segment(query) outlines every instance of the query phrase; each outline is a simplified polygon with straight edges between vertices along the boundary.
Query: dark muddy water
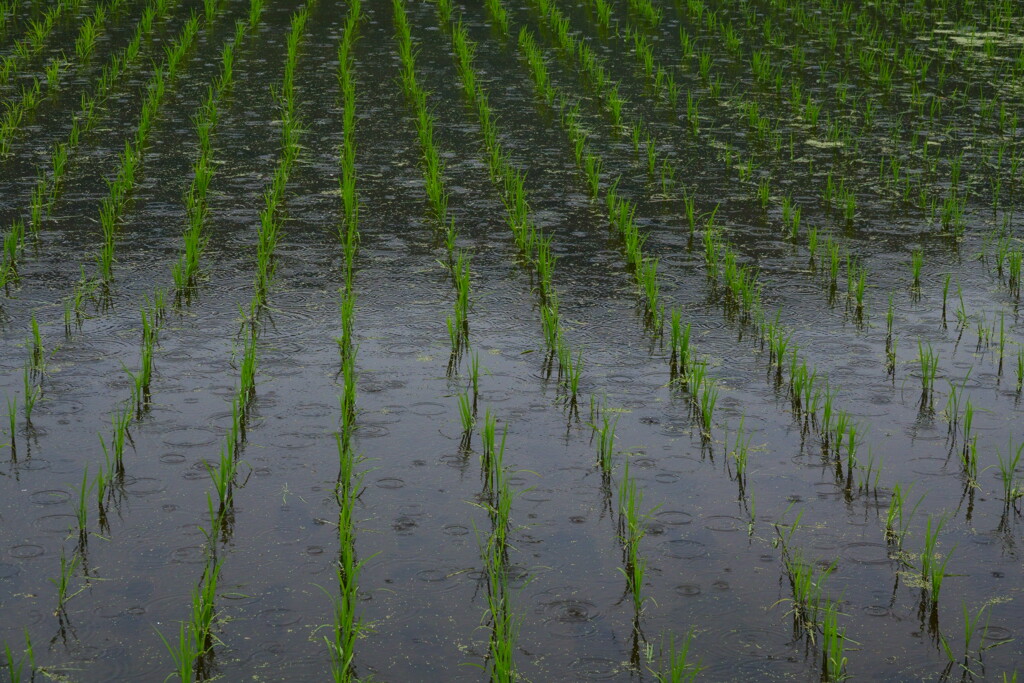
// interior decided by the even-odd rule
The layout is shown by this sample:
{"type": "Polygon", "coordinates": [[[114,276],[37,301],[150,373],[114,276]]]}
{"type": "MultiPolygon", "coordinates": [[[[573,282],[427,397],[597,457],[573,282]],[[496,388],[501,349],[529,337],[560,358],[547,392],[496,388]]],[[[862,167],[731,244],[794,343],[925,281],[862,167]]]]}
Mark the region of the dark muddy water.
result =
{"type": "MultiPolygon", "coordinates": [[[[807,2],[807,11],[839,25],[836,48],[804,28],[793,8],[753,1],[709,3],[698,19],[693,4],[664,2],[658,27],[647,26],[629,3],[611,3],[618,32],[602,33],[591,3],[561,7],[576,35],[590,44],[620,87],[627,123],[643,121],[676,174],[665,186],[610,118],[531,4],[507,5],[511,34],[503,37],[481,7],[455,5],[478,48],[475,60],[513,164],[523,170],[535,221],[551,239],[564,336],[585,362],[575,411],[548,367],[534,277],[519,259],[487,168],[477,119],[462,93],[449,36],[432,2],[408,3],[420,83],[428,91],[460,246],[471,254],[470,347],[480,358],[479,412],[489,409],[508,432],[505,461],[512,470],[511,605],[520,626],[514,655],[522,680],[652,680],[663,639],[695,632],[691,652],[707,680],[816,680],[822,676],[821,639],[794,631],[790,581],[776,530],[800,520],[787,545],[816,567],[836,566],[822,589],[838,606],[850,676],[868,680],[1002,679],[1024,660],[1020,501],[1007,505],[998,462],[1024,444],[1017,367],[1024,340],[1018,293],[996,254],[1022,247],[1021,90],[1011,71],[1021,52],[1022,18],[1010,15],[1006,31],[990,27],[989,2],[947,12],[894,1],[854,9],[852,18],[807,2]],[[709,434],[693,418],[692,397],[671,375],[668,339],[649,330],[602,199],[592,200],[557,111],[538,98],[515,37],[525,25],[545,52],[552,80],[579,108],[591,149],[605,161],[602,180],[636,203],[647,256],[658,257],[662,296],[692,326],[694,346],[721,390],[709,434]],[[793,409],[787,359],[778,375],[759,322],[778,322],[857,428],[856,466],[824,453],[819,436],[793,409]],[[723,288],[708,279],[700,218],[692,238],[682,198],[688,194],[715,222],[741,262],[757,267],[762,312],[746,323],[723,306],[723,288]],[[626,459],[643,495],[646,607],[636,615],[622,572],[616,485],[626,459]],[[893,44],[933,60],[919,84],[899,69],[889,91],[861,67],[859,21],[874,21],[893,44]],[[638,29],[683,92],[674,108],[643,75],[627,27],[638,29]],[[949,559],[938,604],[927,596],[920,569],[928,520],[946,519],[934,551],[949,559]],[[618,418],[611,488],[598,468],[592,406],[618,418]],[[961,236],[942,229],[941,209],[961,154],[957,196],[966,198],[961,236]],[[844,250],[836,287],[829,282],[826,247],[812,260],[807,237],[812,225],[844,250]],[[886,538],[886,515],[896,485],[907,500],[902,550],[886,538]],[[857,197],[852,221],[822,199],[830,173],[857,197]],[[939,357],[932,403],[923,407],[919,343],[939,357]],[[978,473],[963,472],[963,407],[971,401],[978,473]],[[847,252],[867,272],[862,312],[847,293],[847,252]],[[737,485],[733,453],[740,424],[751,440],[745,487],[737,485]],[[790,101],[794,86],[823,107],[816,127],[790,101]],[[732,52],[706,18],[713,10],[742,40],[732,52]],[[767,54],[779,75],[761,83],[751,66],[753,53],[767,54]],[[784,196],[803,211],[796,238],[783,225],[784,196]],[[755,102],[771,133],[760,140],[747,116],[755,102]],[[698,134],[686,119],[686,91],[700,101],[698,134]],[[964,646],[965,611],[985,626],[964,646]],[[910,276],[913,251],[923,253],[919,287],[910,276]],[[680,47],[680,29],[696,42],[691,57],[680,47]],[[892,158],[902,165],[899,183],[890,183],[892,158]],[[762,180],[770,190],[766,209],[756,195],[762,180]],[[960,393],[958,418],[949,409],[949,393],[960,393]]],[[[0,484],[0,639],[20,653],[27,630],[40,674],[76,681],[162,680],[174,667],[158,633],[176,635],[211,547],[205,535],[210,475],[230,424],[241,356],[241,312],[251,299],[259,212],[279,154],[280,119],[270,85],[280,83],[289,17],[299,4],[268,2],[259,28],[235,55],[235,87],[223,97],[216,131],[203,280],[186,303],[175,305],[171,269],[182,246],[186,191],[199,146],[191,121],[247,3],[226,0],[188,53],[154,126],[118,241],[114,282],[85,301],[83,318],[65,329],[64,307],[81,277],[93,278],[100,244],[99,205],[140,112],[139,89],[193,7],[174,3],[74,154],[62,193],[19,257],[18,276],[0,299],[0,393],[15,409],[13,434],[5,416],[0,484]],[[83,473],[100,471],[113,415],[129,402],[141,341],[140,311],[160,287],[168,293],[148,408],[130,424],[124,476],[105,505],[106,525],[89,497],[87,545],[80,546],[75,514],[83,473]],[[32,358],[32,315],[39,323],[45,363],[31,420],[26,420],[24,369],[32,358]],[[56,592],[62,554],[80,559],[62,609],[56,592]]],[[[364,631],[353,660],[359,676],[381,680],[481,680],[489,635],[480,548],[490,528],[481,493],[479,434],[464,449],[457,396],[468,387],[468,355],[452,370],[446,324],[454,300],[444,247],[427,205],[415,124],[401,88],[391,3],[366,2],[355,54],[361,245],[355,261],[358,450],[364,477],[355,517],[364,631]]],[[[346,5],[319,0],[301,46],[296,79],[303,148],[288,185],[275,275],[258,338],[256,396],[240,457],[232,525],[214,544],[222,560],[213,668],[225,680],[326,680],[330,668],[325,636],[338,549],[339,289],[343,282],[338,185],[342,111],[335,70],[346,5]]],[[[32,187],[108,56],[128,42],[143,5],[131,2],[112,16],[90,62],[75,67],[24,123],[0,169],[2,223],[28,216],[32,187]]],[[[70,41],[92,5],[77,10],[2,91],[6,102],[70,41]]],[[[24,30],[27,4],[4,33],[4,55],[24,30]]]]}

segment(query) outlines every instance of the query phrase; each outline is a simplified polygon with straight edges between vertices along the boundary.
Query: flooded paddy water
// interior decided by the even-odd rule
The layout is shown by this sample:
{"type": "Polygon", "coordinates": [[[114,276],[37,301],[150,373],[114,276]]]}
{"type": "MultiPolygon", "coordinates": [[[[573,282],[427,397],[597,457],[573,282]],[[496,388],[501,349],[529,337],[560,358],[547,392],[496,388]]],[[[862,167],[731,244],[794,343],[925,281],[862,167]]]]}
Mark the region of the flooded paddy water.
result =
{"type": "Polygon", "coordinates": [[[0,674],[15,680],[449,680],[981,680],[1013,680],[1024,654],[1021,562],[1024,328],[1020,313],[1023,64],[1021,7],[1009,2],[619,1],[488,3],[211,1],[13,2],[3,6],[0,88],[9,113],[0,129],[0,218],[4,239],[0,302],[0,638],[11,651],[0,674]]]}

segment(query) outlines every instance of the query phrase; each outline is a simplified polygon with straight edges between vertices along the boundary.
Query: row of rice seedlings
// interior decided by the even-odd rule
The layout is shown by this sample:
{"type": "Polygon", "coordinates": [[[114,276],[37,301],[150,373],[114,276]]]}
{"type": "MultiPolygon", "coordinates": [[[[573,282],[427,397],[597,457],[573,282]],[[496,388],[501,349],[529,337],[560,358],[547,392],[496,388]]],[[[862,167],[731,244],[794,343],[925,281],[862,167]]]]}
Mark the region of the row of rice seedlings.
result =
{"type": "Polygon", "coordinates": [[[205,462],[217,499],[218,506],[214,507],[213,496],[207,491],[208,528],[198,527],[206,539],[206,559],[203,570],[191,593],[189,619],[180,622],[177,641],[173,642],[158,629],[157,633],[171,657],[175,670],[167,678],[177,675],[181,681],[207,680],[215,674],[214,647],[222,641],[213,633],[219,616],[216,610],[216,591],[224,561],[217,556],[218,537],[226,545],[232,532],[234,515],[234,490],[238,473],[238,451],[241,437],[240,414],[237,397],[232,404],[233,419],[216,465],[205,462]]]}
{"type": "Polygon", "coordinates": [[[488,608],[485,613],[485,619],[489,624],[488,655],[483,665],[471,663],[487,671],[491,681],[510,682],[518,679],[514,650],[519,628],[520,619],[514,614],[511,603],[511,590],[508,583],[509,571],[509,536],[511,532],[511,510],[515,493],[511,487],[504,458],[507,436],[507,424],[503,431],[500,442],[496,440],[496,418],[486,408],[482,430],[481,474],[483,481],[482,507],[487,511],[491,526],[489,537],[481,545],[481,553],[484,564],[484,576],[488,608]]]}
{"type": "MultiPolygon", "coordinates": [[[[273,277],[275,265],[273,258],[282,222],[282,206],[286,187],[291,170],[300,153],[299,139],[302,132],[302,124],[296,109],[294,80],[299,48],[311,8],[316,0],[307,0],[303,7],[293,14],[286,46],[287,54],[280,91],[272,88],[272,92],[280,107],[282,151],[270,187],[264,193],[264,207],[260,213],[257,250],[257,272],[252,310],[259,311],[266,305],[269,287],[273,277]]],[[[254,337],[256,328],[253,324],[250,337],[254,337]]]]}
{"type": "MultiPolygon", "coordinates": [[[[341,174],[339,178],[339,188],[342,201],[342,219],[339,229],[339,237],[344,250],[346,291],[351,290],[353,264],[358,242],[359,197],[356,185],[355,98],[356,87],[353,72],[353,60],[352,51],[358,35],[358,26],[362,16],[360,2],[356,1],[350,5],[338,50],[338,78],[343,101],[342,122],[343,142],[341,152],[341,174]]],[[[342,354],[350,347],[350,343],[342,343],[342,354]]],[[[343,341],[345,338],[345,331],[343,326],[343,341]]]]}
{"type": "Polygon", "coordinates": [[[791,605],[788,614],[792,616],[793,632],[795,638],[806,638],[808,642],[813,644],[816,640],[830,602],[826,597],[825,584],[836,567],[835,561],[823,570],[805,558],[800,548],[792,545],[792,537],[802,517],[802,510],[791,525],[775,524],[776,537],[772,543],[781,549],[781,556],[786,576],[790,585],[791,597],[778,603],[787,602],[791,605]]]}
{"type": "MultiPolygon", "coordinates": [[[[63,181],[68,171],[72,154],[77,150],[83,134],[90,132],[100,123],[101,117],[106,111],[102,106],[120,80],[140,57],[143,41],[152,36],[155,21],[168,17],[170,0],[154,0],[144,10],[131,40],[126,47],[114,54],[102,70],[90,95],[83,94],[80,111],[73,116],[71,128],[67,140],[55,143],[47,160],[37,168],[38,179],[32,190],[28,220],[28,227],[34,235],[41,229],[43,217],[51,211],[63,188],[63,181]]],[[[17,259],[25,244],[24,230],[20,230],[20,238],[11,244],[17,247],[4,251],[1,272],[7,274],[6,282],[11,282],[10,274],[16,271],[17,259]]],[[[83,292],[75,291],[73,310],[78,320],[84,313],[79,305],[83,301],[83,292]]],[[[16,225],[24,225],[24,219],[17,219],[10,232],[16,232],[16,225]]],[[[82,286],[86,288],[90,285],[86,281],[82,286]]],[[[9,238],[5,235],[5,247],[9,238]]],[[[0,280],[4,279],[4,275],[0,274],[0,280]]]]}
{"type": "Polygon", "coordinates": [[[253,0],[249,22],[237,20],[233,41],[225,44],[221,52],[221,71],[208,90],[206,97],[193,118],[196,132],[199,139],[199,155],[193,166],[193,180],[184,194],[187,224],[183,236],[183,250],[172,267],[172,274],[177,300],[189,302],[200,275],[200,260],[208,240],[203,230],[209,213],[207,193],[214,174],[212,136],[215,131],[218,118],[218,104],[222,96],[231,89],[233,82],[234,51],[239,47],[247,32],[255,29],[254,19],[258,21],[262,6],[262,0],[253,0]]]}
{"type": "MultiPolygon", "coordinates": [[[[356,456],[349,443],[339,434],[337,438],[339,462],[339,472],[335,495],[339,506],[338,530],[339,540],[339,558],[336,568],[337,594],[326,591],[332,603],[332,620],[329,635],[324,638],[330,653],[332,677],[337,682],[357,680],[354,662],[355,645],[363,629],[363,624],[358,607],[358,590],[360,574],[366,560],[359,560],[355,548],[355,524],[354,513],[356,500],[362,489],[363,472],[355,472],[355,465],[362,460],[356,456]]],[[[347,406],[342,405],[342,421],[348,420],[345,415],[347,406]]]]}
{"type": "Polygon", "coordinates": [[[177,675],[180,680],[186,683],[196,680],[207,680],[214,676],[213,649],[219,640],[213,631],[217,621],[216,602],[216,593],[222,562],[211,557],[207,561],[199,581],[192,589],[191,595],[189,619],[180,623],[177,643],[173,643],[157,629],[157,633],[174,661],[174,671],[168,677],[177,675]]]}
{"type": "Polygon", "coordinates": [[[109,195],[101,201],[99,215],[103,236],[103,243],[96,257],[100,280],[108,285],[113,278],[114,254],[119,221],[134,189],[148,137],[164,99],[167,85],[174,81],[178,67],[198,35],[201,23],[197,16],[192,16],[186,23],[180,35],[168,49],[165,63],[157,68],[147,84],[137,130],[133,140],[125,140],[125,150],[120,154],[120,164],[115,176],[108,182],[109,195]]]}
{"type": "Polygon", "coordinates": [[[81,7],[85,0],[57,0],[57,2],[44,10],[39,18],[29,20],[23,36],[14,43],[11,53],[0,59],[0,85],[5,85],[13,76],[17,75],[21,67],[33,56],[42,51],[46,41],[59,21],[67,16],[72,15],[81,7]]]}
{"type": "MultiPolygon", "coordinates": [[[[226,543],[232,531],[233,519],[234,490],[238,485],[238,459],[244,442],[247,417],[254,396],[257,367],[256,343],[258,311],[265,302],[267,281],[258,271],[244,337],[242,357],[239,367],[239,387],[232,401],[232,422],[220,452],[219,462],[216,467],[207,464],[217,499],[216,509],[208,493],[209,529],[205,530],[209,551],[206,568],[193,594],[191,618],[180,625],[176,644],[159,634],[175,664],[174,674],[184,681],[205,680],[212,674],[213,648],[219,641],[212,631],[218,617],[215,611],[216,584],[222,565],[215,552],[218,532],[226,543]]],[[[265,193],[268,204],[262,215],[282,201],[289,166],[298,155],[296,130],[288,131],[288,125],[299,126],[295,109],[293,81],[298,55],[298,47],[313,2],[309,2],[292,16],[280,102],[283,115],[283,146],[272,188],[265,193]],[[275,191],[279,193],[272,207],[270,197],[275,191]]],[[[222,70],[217,83],[218,94],[230,86],[231,58],[233,48],[250,32],[257,28],[263,9],[262,0],[251,0],[248,22],[237,22],[233,43],[226,45],[222,54],[222,70]]],[[[209,112],[210,95],[201,108],[209,112]]],[[[267,228],[265,218],[260,228],[267,228]]],[[[267,256],[272,257],[272,246],[267,256]]],[[[275,215],[270,220],[279,220],[275,215]]]]}
{"type": "Polygon", "coordinates": [[[802,510],[790,525],[775,523],[776,538],[772,541],[774,546],[781,548],[785,573],[790,586],[791,598],[776,603],[788,602],[791,608],[787,614],[792,616],[793,633],[795,638],[803,638],[809,646],[814,646],[819,635],[821,639],[821,681],[840,681],[848,678],[847,668],[848,660],[845,654],[847,638],[845,629],[838,626],[838,603],[825,595],[825,584],[836,567],[835,561],[824,568],[817,568],[806,560],[800,549],[792,545],[792,538],[800,523],[802,510]]]}
{"type": "Polygon", "coordinates": [[[79,551],[84,554],[87,537],[87,513],[85,505],[87,490],[94,491],[97,513],[97,519],[100,535],[109,532],[108,509],[111,505],[118,506],[123,497],[126,471],[124,460],[126,445],[132,444],[130,429],[133,420],[142,420],[150,405],[154,354],[166,310],[162,291],[157,289],[153,301],[140,309],[141,335],[139,367],[135,373],[122,363],[123,368],[130,380],[130,396],[127,401],[120,402],[111,413],[111,434],[108,442],[102,433],[98,434],[105,460],[97,466],[95,477],[87,483],[87,479],[83,478],[76,514],[79,531],[79,551]]]}
{"type": "MultiPolygon", "coordinates": [[[[657,337],[663,328],[664,312],[660,299],[657,272],[658,260],[644,257],[642,248],[644,240],[634,219],[635,207],[630,201],[619,196],[616,182],[606,191],[605,198],[609,222],[618,232],[626,254],[627,265],[633,274],[644,303],[645,323],[657,337]]],[[[577,164],[584,170],[592,197],[597,197],[600,191],[600,179],[603,163],[599,156],[586,152],[587,136],[579,122],[577,109],[568,107],[563,94],[560,98],[562,114],[562,123],[576,151],[577,164]]],[[[549,105],[553,103],[559,91],[551,84],[542,53],[529,31],[524,28],[520,31],[518,41],[520,50],[530,67],[535,87],[549,105]]],[[[575,38],[565,33],[565,42],[562,46],[565,50],[575,52],[577,43],[575,38]]],[[[559,14],[550,14],[553,25],[564,26],[559,14]]],[[[557,8],[550,4],[549,9],[557,13],[557,8]]]]}
{"type": "Polygon", "coordinates": [[[457,250],[455,244],[458,233],[454,217],[449,214],[448,195],[443,175],[444,167],[433,133],[434,119],[427,106],[427,92],[417,83],[415,69],[415,51],[403,0],[393,0],[393,8],[399,52],[402,63],[402,85],[415,119],[421,152],[426,192],[435,221],[445,234],[445,243],[448,253],[448,264],[455,289],[454,315],[445,318],[451,344],[451,354],[448,368],[449,374],[454,373],[464,348],[469,345],[470,257],[464,250],[457,250]]]}
{"type": "MultiPolygon", "coordinates": [[[[486,158],[492,182],[501,194],[506,210],[506,220],[521,255],[536,271],[542,328],[548,353],[545,364],[549,373],[554,362],[558,360],[558,377],[568,405],[574,414],[578,409],[578,393],[584,358],[579,352],[574,356],[564,334],[560,320],[558,296],[553,284],[555,258],[551,251],[551,237],[546,237],[533,221],[525,187],[525,174],[512,164],[509,153],[502,146],[498,138],[498,128],[484,88],[480,83],[473,60],[476,47],[459,19],[453,19],[450,24],[457,69],[463,85],[463,91],[473,106],[482,131],[486,158]]],[[[440,0],[439,7],[449,4],[451,0],[440,0]]],[[[439,13],[451,15],[450,9],[439,13]]]]}
{"type": "MultiPolygon", "coordinates": [[[[100,433],[99,437],[105,460],[97,466],[95,476],[90,480],[88,465],[83,468],[82,481],[78,489],[73,516],[77,527],[77,542],[70,561],[66,560],[62,550],[60,577],[52,582],[57,586],[58,607],[56,613],[62,626],[67,618],[65,605],[68,600],[84,591],[92,577],[86,561],[89,535],[89,507],[95,500],[98,531],[100,535],[109,534],[108,510],[111,505],[118,506],[123,498],[126,472],[124,461],[125,447],[131,440],[129,429],[134,417],[140,420],[148,405],[154,351],[165,310],[163,299],[159,291],[151,307],[141,309],[142,341],[140,349],[140,367],[137,373],[124,368],[131,379],[131,397],[114,409],[111,418],[112,432],[109,443],[100,433]],[[75,593],[67,593],[72,576],[80,567],[85,583],[75,593]]],[[[40,342],[36,331],[36,345],[40,342]]]]}
{"type": "MultiPolygon", "coordinates": [[[[46,362],[39,326],[34,313],[31,319],[31,338],[24,343],[29,352],[29,356],[22,370],[22,386],[21,401],[24,418],[23,430],[28,438],[35,434],[32,416],[36,403],[43,398],[43,381],[45,376],[46,362]]],[[[7,397],[8,425],[12,462],[17,460],[18,406],[18,395],[7,397]]]]}
{"type": "Polygon", "coordinates": [[[631,596],[634,613],[634,632],[639,633],[639,619],[648,597],[644,595],[644,582],[648,560],[640,553],[640,544],[646,533],[646,526],[650,517],[650,512],[640,512],[643,501],[643,490],[639,487],[635,478],[630,475],[629,463],[627,458],[623,465],[622,474],[618,490],[618,527],[623,556],[623,566],[618,568],[626,580],[626,593],[631,596]]]}
{"type": "Polygon", "coordinates": [[[332,605],[332,622],[325,640],[329,650],[333,680],[339,682],[356,680],[354,661],[355,645],[363,628],[358,608],[359,576],[365,560],[359,560],[355,548],[355,502],[362,488],[363,473],[354,471],[361,459],[355,453],[352,444],[356,413],[356,387],[355,358],[357,351],[352,340],[355,294],[353,284],[353,262],[358,239],[358,195],[355,185],[355,85],[352,49],[357,38],[362,14],[360,0],[350,2],[338,51],[339,59],[338,77],[343,99],[343,142],[340,160],[341,165],[342,227],[339,231],[339,240],[345,254],[345,283],[341,291],[341,311],[342,337],[338,340],[342,358],[343,392],[340,398],[340,430],[336,437],[339,461],[339,472],[334,494],[339,506],[338,532],[339,538],[339,557],[336,569],[337,593],[326,591],[332,605]]]}
{"type": "Polygon", "coordinates": [[[448,196],[443,178],[444,166],[434,139],[433,132],[434,119],[427,107],[427,93],[416,82],[414,50],[408,20],[403,2],[393,0],[393,8],[398,48],[402,66],[401,79],[403,90],[414,112],[422,157],[423,169],[426,186],[426,191],[435,220],[446,230],[449,219],[448,210],[448,196]]]}
{"type": "MultiPolygon", "coordinates": [[[[181,681],[208,680],[214,673],[214,646],[221,642],[213,632],[218,618],[216,607],[217,586],[224,561],[217,558],[216,546],[219,534],[223,534],[226,542],[233,516],[233,488],[237,470],[235,447],[237,436],[237,418],[233,423],[220,454],[220,459],[217,468],[205,463],[218,498],[219,506],[215,511],[211,495],[207,491],[208,528],[198,527],[206,538],[206,559],[203,570],[191,593],[189,620],[180,622],[177,642],[173,643],[157,628],[157,633],[173,660],[175,670],[168,677],[177,675],[181,681]]],[[[237,417],[237,400],[233,406],[233,412],[237,417]]]]}

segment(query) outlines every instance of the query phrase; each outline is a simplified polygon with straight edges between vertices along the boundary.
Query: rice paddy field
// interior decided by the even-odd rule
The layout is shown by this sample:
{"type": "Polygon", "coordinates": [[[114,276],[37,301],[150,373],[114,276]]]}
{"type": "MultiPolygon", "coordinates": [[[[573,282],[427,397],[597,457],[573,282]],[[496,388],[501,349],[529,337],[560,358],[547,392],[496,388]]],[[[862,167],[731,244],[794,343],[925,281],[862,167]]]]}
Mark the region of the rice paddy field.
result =
{"type": "Polygon", "coordinates": [[[0,677],[13,681],[242,680],[514,681],[1015,680],[1023,658],[1024,330],[1020,309],[1024,192],[1024,7],[1010,0],[485,0],[306,0],[0,0],[0,446],[0,677]]]}

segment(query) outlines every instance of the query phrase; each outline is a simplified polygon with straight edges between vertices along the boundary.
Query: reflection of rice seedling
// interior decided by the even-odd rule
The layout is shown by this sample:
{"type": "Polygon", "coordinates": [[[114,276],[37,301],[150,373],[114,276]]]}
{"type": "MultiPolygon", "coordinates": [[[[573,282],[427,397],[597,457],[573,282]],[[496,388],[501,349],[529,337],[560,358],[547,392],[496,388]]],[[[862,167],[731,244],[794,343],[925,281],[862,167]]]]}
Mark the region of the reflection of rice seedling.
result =
{"type": "Polygon", "coordinates": [[[999,354],[998,369],[998,375],[1002,375],[1006,343],[1005,324],[1005,312],[1001,311],[1000,314],[1000,321],[998,345],[999,354]]]}

